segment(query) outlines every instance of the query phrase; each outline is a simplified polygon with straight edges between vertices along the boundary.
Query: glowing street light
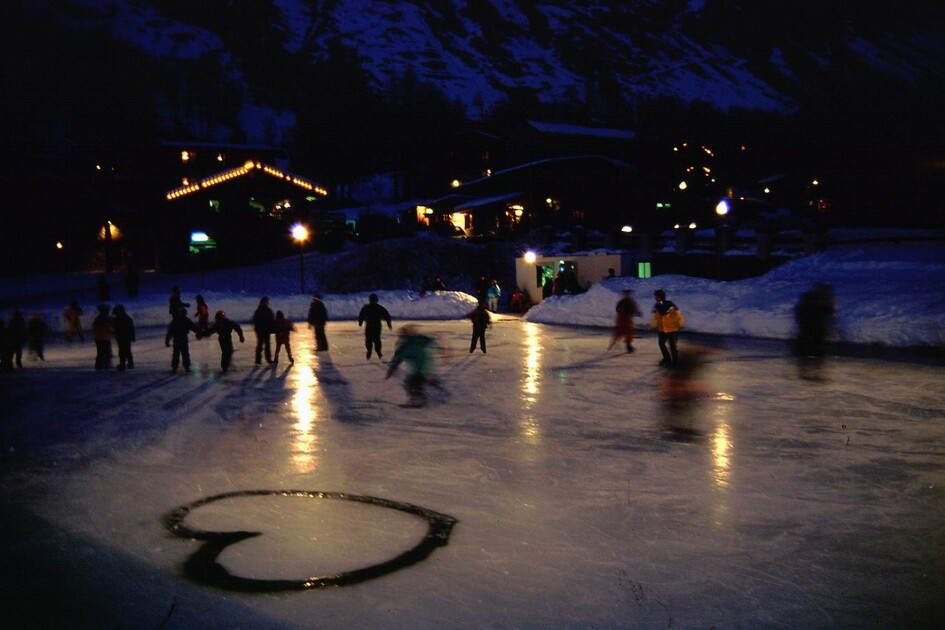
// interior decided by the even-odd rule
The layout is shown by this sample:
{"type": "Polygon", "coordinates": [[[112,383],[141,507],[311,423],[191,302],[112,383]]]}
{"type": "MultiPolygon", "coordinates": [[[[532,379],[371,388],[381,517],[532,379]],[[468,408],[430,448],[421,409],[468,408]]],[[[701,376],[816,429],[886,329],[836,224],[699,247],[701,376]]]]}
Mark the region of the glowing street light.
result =
{"type": "Polygon", "coordinates": [[[524,261],[528,264],[534,264],[537,258],[536,253],[532,251],[527,251],[524,255],[524,261]]]}
{"type": "Polygon", "coordinates": [[[300,277],[300,293],[305,294],[304,276],[304,243],[309,239],[309,232],[305,225],[298,223],[292,226],[291,231],[292,238],[299,243],[300,277]]]}

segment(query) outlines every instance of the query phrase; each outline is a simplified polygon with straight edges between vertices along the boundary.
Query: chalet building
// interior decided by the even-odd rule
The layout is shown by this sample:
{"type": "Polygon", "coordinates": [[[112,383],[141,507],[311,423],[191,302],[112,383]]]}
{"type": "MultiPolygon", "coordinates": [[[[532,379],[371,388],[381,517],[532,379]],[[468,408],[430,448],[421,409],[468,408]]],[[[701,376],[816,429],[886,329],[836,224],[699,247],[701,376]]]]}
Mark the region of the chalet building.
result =
{"type": "Polygon", "coordinates": [[[579,155],[544,159],[496,171],[468,182],[455,181],[450,194],[417,207],[417,219],[420,224],[442,232],[445,225],[458,235],[476,238],[515,238],[538,229],[549,228],[557,231],[592,230],[608,233],[617,232],[627,223],[640,222],[645,218],[638,198],[637,169],[628,163],[600,155],[579,155]]]}
{"type": "Polygon", "coordinates": [[[281,150],[263,146],[241,145],[177,144],[169,143],[179,165],[180,178],[176,185],[165,192],[163,209],[167,217],[161,232],[162,266],[174,268],[197,268],[258,262],[297,251],[298,244],[291,239],[290,230],[294,223],[305,223],[312,236],[313,246],[325,247],[342,238],[345,230],[344,216],[324,208],[327,191],[309,178],[287,171],[283,166],[288,160],[281,150]]]}

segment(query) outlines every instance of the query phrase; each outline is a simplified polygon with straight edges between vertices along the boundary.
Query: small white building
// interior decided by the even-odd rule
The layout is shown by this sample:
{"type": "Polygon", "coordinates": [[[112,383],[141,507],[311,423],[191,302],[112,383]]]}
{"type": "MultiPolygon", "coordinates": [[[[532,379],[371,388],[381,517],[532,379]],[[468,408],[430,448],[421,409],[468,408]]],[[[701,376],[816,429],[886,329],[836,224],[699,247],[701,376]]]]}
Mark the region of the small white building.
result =
{"type": "Polygon", "coordinates": [[[620,251],[593,251],[570,254],[562,254],[546,256],[531,252],[527,252],[516,259],[516,284],[526,295],[531,305],[542,301],[544,284],[558,281],[562,293],[573,293],[585,291],[592,285],[608,277],[611,268],[617,276],[651,277],[651,263],[638,252],[620,251]]]}

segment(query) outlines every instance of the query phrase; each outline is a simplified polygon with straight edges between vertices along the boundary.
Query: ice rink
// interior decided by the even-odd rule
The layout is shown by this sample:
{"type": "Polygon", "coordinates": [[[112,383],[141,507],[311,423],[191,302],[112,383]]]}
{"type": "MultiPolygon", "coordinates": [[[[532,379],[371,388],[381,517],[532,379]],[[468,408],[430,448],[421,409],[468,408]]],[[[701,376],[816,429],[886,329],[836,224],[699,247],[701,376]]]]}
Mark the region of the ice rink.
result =
{"type": "MultiPolygon", "coordinates": [[[[237,350],[231,373],[220,375],[217,340],[191,341],[194,372],[171,374],[162,329],[139,329],[134,372],[93,372],[93,343],[50,345],[45,363],[27,359],[25,370],[0,375],[2,455],[2,605],[5,627],[132,628],[531,628],[942,627],[945,618],[945,380],[940,362],[830,356],[817,378],[802,378],[784,342],[680,338],[685,361],[703,364],[686,379],[667,380],[653,335],[643,333],[632,355],[608,346],[608,331],[539,325],[505,317],[488,331],[488,354],[470,353],[468,321],[418,322],[445,346],[436,363],[445,391],[433,390],[431,406],[405,409],[401,374],[387,381],[380,361],[365,359],[362,331],[352,321],[329,324],[330,352],[314,354],[311,333],[302,326],[294,337],[296,364],[252,365],[253,332],[237,350]],[[195,540],[185,534],[193,532],[257,532],[195,540]],[[215,557],[221,570],[199,576],[215,557]]],[[[384,329],[385,359],[393,353],[396,335],[384,329]]]]}

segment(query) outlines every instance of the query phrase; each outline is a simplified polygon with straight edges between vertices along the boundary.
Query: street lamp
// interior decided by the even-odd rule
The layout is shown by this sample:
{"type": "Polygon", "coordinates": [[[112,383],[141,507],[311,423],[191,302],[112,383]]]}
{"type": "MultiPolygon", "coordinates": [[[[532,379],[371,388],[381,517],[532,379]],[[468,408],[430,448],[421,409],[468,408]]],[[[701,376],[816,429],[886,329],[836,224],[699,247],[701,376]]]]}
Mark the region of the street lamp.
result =
{"type": "Polygon", "coordinates": [[[304,260],[303,253],[305,240],[308,240],[309,235],[309,231],[304,225],[297,223],[292,226],[291,231],[292,236],[299,244],[300,278],[300,293],[305,293],[304,276],[304,260]]]}

